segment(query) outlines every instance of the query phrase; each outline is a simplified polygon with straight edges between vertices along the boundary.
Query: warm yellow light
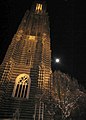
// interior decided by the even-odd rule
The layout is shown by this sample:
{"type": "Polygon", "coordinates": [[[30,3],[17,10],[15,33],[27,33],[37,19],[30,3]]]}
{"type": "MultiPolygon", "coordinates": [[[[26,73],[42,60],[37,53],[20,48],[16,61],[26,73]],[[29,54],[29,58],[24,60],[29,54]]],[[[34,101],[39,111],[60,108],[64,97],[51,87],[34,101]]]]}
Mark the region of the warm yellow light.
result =
{"type": "Polygon", "coordinates": [[[30,40],[35,40],[35,36],[31,36],[30,34],[29,39],[30,40]]]}
{"type": "MultiPolygon", "coordinates": [[[[21,77],[22,78],[26,77],[28,81],[29,79],[30,81],[30,78],[28,74],[22,73],[24,74],[19,74],[21,75],[17,76],[16,81],[16,83],[20,82],[21,77]]],[[[23,79],[23,80],[24,80],[25,79],[23,79]]],[[[20,83],[20,84],[21,84],[22,83],[20,83]]]]}
{"type": "Polygon", "coordinates": [[[37,2],[36,9],[37,12],[42,11],[42,4],[38,4],[37,2]]]}

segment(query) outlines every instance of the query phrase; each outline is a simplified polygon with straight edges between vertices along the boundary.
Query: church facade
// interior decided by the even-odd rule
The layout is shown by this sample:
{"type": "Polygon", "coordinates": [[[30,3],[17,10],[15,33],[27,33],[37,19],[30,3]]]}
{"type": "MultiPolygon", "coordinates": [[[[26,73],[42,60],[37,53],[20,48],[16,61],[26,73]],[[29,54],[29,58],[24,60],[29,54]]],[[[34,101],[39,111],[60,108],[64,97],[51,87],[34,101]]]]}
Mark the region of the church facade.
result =
{"type": "Polygon", "coordinates": [[[17,31],[12,40],[10,45],[9,46],[4,59],[1,65],[0,66],[0,119],[3,120],[51,120],[47,116],[45,110],[45,104],[41,101],[43,93],[47,91],[49,91],[50,85],[51,66],[51,59],[50,38],[50,32],[48,16],[46,9],[46,4],[43,2],[37,3],[39,2],[34,2],[30,11],[27,10],[19,26],[17,31]]]}

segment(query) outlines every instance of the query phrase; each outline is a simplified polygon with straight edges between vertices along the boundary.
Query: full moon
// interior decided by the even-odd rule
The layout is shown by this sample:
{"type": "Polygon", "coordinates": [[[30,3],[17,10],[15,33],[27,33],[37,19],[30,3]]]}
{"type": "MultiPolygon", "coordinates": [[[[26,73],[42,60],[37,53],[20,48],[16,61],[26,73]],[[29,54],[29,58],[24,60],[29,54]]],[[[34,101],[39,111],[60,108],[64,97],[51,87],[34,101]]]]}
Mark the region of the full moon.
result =
{"type": "Polygon", "coordinates": [[[59,57],[58,59],[57,57],[55,60],[56,63],[59,63],[60,61],[59,57]]]}

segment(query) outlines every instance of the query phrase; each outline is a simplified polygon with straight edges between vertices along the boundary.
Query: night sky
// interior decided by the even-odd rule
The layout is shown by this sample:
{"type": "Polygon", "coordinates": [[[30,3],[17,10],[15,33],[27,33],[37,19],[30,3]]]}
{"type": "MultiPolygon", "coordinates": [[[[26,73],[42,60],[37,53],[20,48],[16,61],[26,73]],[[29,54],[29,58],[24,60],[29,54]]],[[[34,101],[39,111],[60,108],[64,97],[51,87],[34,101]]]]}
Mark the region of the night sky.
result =
{"type": "MultiPolygon", "coordinates": [[[[86,87],[86,79],[85,81],[86,75],[86,69],[85,71],[86,65],[86,43],[85,45],[86,37],[86,20],[85,5],[81,0],[81,2],[74,0],[58,0],[56,1],[48,0],[46,1],[47,5],[47,9],[49,17],[50,25],[51,40],[52,60],[52,69],[55,70],[60,70],[63,72],[67,73],[71,76],[76,78],[80,84],[81,84],[86,87]],[[56,57],[60,58],[60,63],[58,64],[56,64],[54,60],[55,60],[56,57]]],[[[19,25],[27,9],[29,9],[29,11],[34,0],[0,0],[0,63],[1,63],[4,57],[6,51],[11,41],[13,36],[16,32],[19,25]]]]}

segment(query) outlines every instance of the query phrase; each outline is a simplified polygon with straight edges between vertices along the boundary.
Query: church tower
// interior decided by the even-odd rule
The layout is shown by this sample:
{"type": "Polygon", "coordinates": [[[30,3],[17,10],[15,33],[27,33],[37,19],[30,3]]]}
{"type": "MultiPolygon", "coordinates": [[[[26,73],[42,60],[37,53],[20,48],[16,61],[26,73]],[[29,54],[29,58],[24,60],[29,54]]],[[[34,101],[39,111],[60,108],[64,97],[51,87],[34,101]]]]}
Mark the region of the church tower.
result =
{"type": "Polygon", "coordinates": [[[44,91],[48,90],[49,88],[50,83],[51,65],[51,58],[50,39],[50,30],[49,26],[48,15],[46,10],[46,6],[45,2],[34,2],[30,11],[27,10],[20,24],[16,33],[13,38],[11,43],[9,46],[4,59],[1,65],[0,66],[0,119],[5,120],[18,120],[47,120],[44,113],[45,107],[44,103],[40,102],[37,102],[41,97],[44,91]]]}

